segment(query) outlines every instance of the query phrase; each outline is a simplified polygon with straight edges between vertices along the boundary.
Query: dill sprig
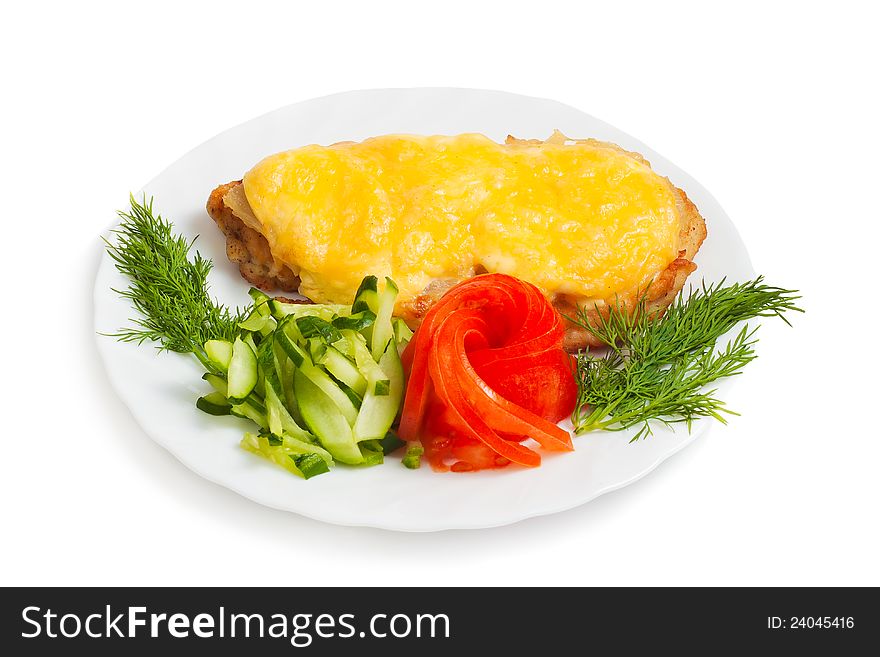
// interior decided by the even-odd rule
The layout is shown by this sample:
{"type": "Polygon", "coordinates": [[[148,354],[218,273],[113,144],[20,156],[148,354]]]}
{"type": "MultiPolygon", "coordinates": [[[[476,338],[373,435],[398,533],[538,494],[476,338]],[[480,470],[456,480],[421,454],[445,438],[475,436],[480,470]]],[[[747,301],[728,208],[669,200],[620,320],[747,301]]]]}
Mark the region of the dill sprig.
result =
{"type": "Polygon", "coordinates": [[[643,296],[632,310],[616,304],[592,326],[586,311],[581,309],[576,318],[570,318],[608,346],[605,356],[597,357],[584,351],[577,355],[576,377],[579,391],[577,406],[572,418],[577,433],[597,429],[622,430],[639,426],[632,442],[652,434],[651,420],[668,426],[684,422],[690,431],[693,420],[703,417],[712,417],[726,424],[725,414],[737,415],[715,396],[716,389],[706,390],[706,386],[722,378],[736,375],[755,358],[756,328],[743,327],[724,349],[716,350],[716,341],[741,322],[758,317],[778,317],[789,323],[783,313],[790,311],[804,312],[796,306],[797,291],[768,286],[759,277],[752,281],[725,286],[723,280],[715,285],[706,284],[677,299],[661,317],[653,317],[646,309],[647,300],[643,296]]]}
{"type": "Polygon", "coordinates": [[[139,202],[131,195],[129,212],[117,212],[122,222],[112,233],[116,237],[115,244],[106,239],[107,250],[120,272],[130,279],[127,290],[112,290],[130,301],[142,317],[131,319],[134,326],[110,335],[121,341],[142,343],[146,341],[159,341],[159,349],[195,355],[211,372],[214,368],[204,352],[203,345],[209,339],[232,340],[244,315],[243,311],[218,304],[208,293],[207,277],[213,266],[212,260],[204,258],[197,250],[193,261],[188,258],[195,241],[173,232],[172,224],[153,212],[152,200],[139,202]]]}

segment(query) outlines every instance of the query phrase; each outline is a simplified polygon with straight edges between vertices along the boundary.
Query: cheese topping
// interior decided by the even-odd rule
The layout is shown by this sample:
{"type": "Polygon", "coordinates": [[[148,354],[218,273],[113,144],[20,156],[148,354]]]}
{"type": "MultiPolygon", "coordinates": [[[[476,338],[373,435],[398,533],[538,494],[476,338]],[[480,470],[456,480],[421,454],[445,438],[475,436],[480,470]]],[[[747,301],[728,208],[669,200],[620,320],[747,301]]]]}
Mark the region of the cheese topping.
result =
{"type": "Polygon", "coordinates": [[[679,220],[674,187],[640,158],[611,144],[591,140],[572,142],[559,135],[549,141],[498,144],[479,134],[452,136],[390,135],[325,147],[312,145],[266,157],[243,177],[244,192],[275,257],[301,274],[300,292],[316,302],[350,303],[364,275],[391,276],[399,286],[398,306],[408,304],[437,279],[460,280],[482,270],[506,273],[534,283],[546,294],[563,293],[591,299],[607,299],[645,285],[677,256],[679,220]]]}

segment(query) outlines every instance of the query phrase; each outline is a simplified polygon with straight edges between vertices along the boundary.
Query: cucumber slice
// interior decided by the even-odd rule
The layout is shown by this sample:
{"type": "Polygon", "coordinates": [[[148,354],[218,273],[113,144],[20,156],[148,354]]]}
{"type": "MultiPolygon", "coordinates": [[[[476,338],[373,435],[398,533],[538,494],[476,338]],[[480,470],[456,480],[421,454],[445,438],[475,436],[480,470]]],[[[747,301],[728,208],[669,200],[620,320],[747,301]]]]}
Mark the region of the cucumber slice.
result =
{"type": "Polygon", "coordinates": [[[348,421],[331,398],[308,377],[301,369],[296,369],[294,376],[294,386],[301,414],[309,428],[334,458],[344,463],[355,464],[361,463],[364,458],[355,441],[348,421]]]}
{"type": "Polygon", "coordinates": [[[254,302],[254,308],[261,316],[268,316],[270,313],[270,307],[269,305],[272,300],[269,296],[257,288],[251,287],[248,292],[254,302]]]}
{"type": "MultiPolygon", "coordinates": [[[[305,361],[296,372],[301,373],[329,397],[346,420],[350,426],[354,424],[358,416],[358,410],[346,394],[330,377],[324,370],[305,361]]],[[[303,401],[300,397],[295,383],[296,394],[300,407],[300,412],[308,424],[308,420],[303,410],[303,401]]]]}
{"type": "Polygon", "coordinates": [[[277,381],[276,392],[286,411],[290,414],[291,418],[298,426],[302,426],[302,418],[300,417],[293,391],[293,364],[288,357],[277,341],[273,340],[272,343],[274,375],[273,384],[277,381]]]}
{"type": "Polygon", "coordinates": [[[311,316],[305,316],[295,318],[295,323],[300,334],[304,338],[319,338],[328,345],[341,339],[341,335],[336,327],[331,323],[319,317],[311,316]]]}
{"type": "Polygon", "coordinates": [[[291,415],[298,425],[303,426],[304,424],[299,409],[295,394],[293,381],[295,369],[295,365],[290,359],[285,356],[282,365],[282,375],[281,380],[286,406],[291,415]]]}
{"type": "Polygon", "coordinates": [[[317,365],[323,365],[328,348],[328,344],[319,338],[310,338],[307,340],[308,352],[313,363],[317,365]]]}
{"type": "Polygon", "coordinates": [[[350,346],[354,352],[355,361],[358,369],[368,382],[368,386],[372,388],[379,381],[387,381],[385,374],[380,366],[373,358],[365,342],[359,334],[352,334],[346,331],[350,346]]]}
{"type": "Polygon", "coordinates": [[[266,416],[269,429],[273,434],[280,435],[285,433],[302,440],[307,441],[311,440],[311,435],[298,425],[288,411],[282,402],[276,389],[275,384],[271,383],[269,376],[267,379],[265,404],[266,410],[266,416]]]}
{"type": "Polygon", "coordinates": [[[248,398],[244,403],[233,405],[230,411],[232,415],[253,421],[255,424],[264,429],[268,429],[268,422],[266,416],[266,410],[264,406],[255,400],[248,398]]]}
{"type": "Polygon", "coordinates": [[[379,441],[375,440],[370,440],[359,443],[359,447],[364,458],[365,459],[361,465],[366,466],[381,465],[384,461],[384,452],[379,441]]]}
{"type": "Polygon", "coordinates": [[[297,454],[316,454],[329,465],[333,465],[333,457],[329,452],[312,440],[306,441],[295,438],[285,433],[282,436],[282,445],[292,453],[297,454]]]}
{"type": "Polygon", "coordinates": [[[259,332],[263,337],[267,337],[271,335],[274,331],[277,326],[277,321],[271,316],[266,316],[265,321],[263,326],[259,332]]]}
{"type": "Polygon", "coordinates": [[[263,315],[256,311],[253,311],[248,317],[248,318],[238,324],[241,329],[254,332],[261,332],[266,325],[267,321],[271,319],[269,316],[263,315]]]}
{"type": "Polygon", "coordinates": [[[392,320],[394,338],[399,352],[402,353],[406,346],[411,340],[414,334],[413,332],[401,318],[395,317],[392,320]]]}
{"type": "Polygon", "coordinates": [[[393,431],[389,431],[383,439],[379,443],[382,448],[384,454],[388,454],[395,451],[404,446],[406,442],[399,438],[393,431]]]}
{"type": "Polygon", "coordinates": [[[224,377],[210,373],[206,373],[201,377],[213,387],[216,392],[221,394],[225,398],[228,396],[227,381],[224,377]]]}
{"type": "Polygon", "coordinates": [[[371,352],[374,360],[378,362],[386,350],[388,344],[393,338],[393,329],[391,321],[395,302],[398,294],[398,289],[396,285],[390,278],[386,277],[386,285],[379,298],[379,306],[373,328],[371,343],[371,352]]]}
{"type": "MultiPolygon", "coordinates": [[[[254,333],[245,331],[241,336],[241,340],[251,347],[252,351],[256,354],[258,349],[257,344],[254,333]]],[[[262,338],[257,334],[260,339],[262,338]]]]}
{"type": "Polygon", "coordinates": [[[250,433],[246,433],[239,445],[245,450],[267,459],[286,469],[297,476],[304,477],[303,473],[299,469],[289,453],[285,451],[281,445],[273,444],[275,442],[270,440],[269,436],[250,433]]]}
{"type": "Polygon", "coordinates": [[[376,439],[384,439],[399,411],[404,389],[404,373],[399,354],[394,344],[389,343],[386,351],[382,354],[378,365],[384,379],[371,380],[353,428],[353,434],[356,441],[376,439]],[[378,394],[377,388],[384,388],[387,381],[387,394],[378,394]]]}
{"type": "Polygon", "coordinates": [[[362,281],[356,293],[351,309],[351,314],[354,315],[366,310],[368,310],[375,314],[378,310],[379,306],[378,287],[378,280],[376,276],[366,276],[362,281]]]}
{"type": "Polygon", "coordinates": [[[232,356],[228,370],[228,396],[231,404],[241,404],[255,388],[258,376],[257,365],[257,359],[254,349],[240,338],[235,339],[232,356]]]}
{"type": "Polygon", "coordinates": [[[351,342],[352,336],[357,335],[360,339],[364,338],[354,330],[342,330],[343,339],[331,345],[344,356],[353,362],[355,358],[355,353],[353,344],[351,342]]]}
{"type": "Polygon", "coordinates": [[[280,437],[270,434],[262,434],[246,433],[240,444],[242,448],[267,459],[294,473],[307,479],[318,474],[329,471],[329,467],[332,463],[332,456],[321,447],[296,440],[285,435],[280,437]]]}
{"type": "Polygon", "coordinates": [[[336,317],[332,322],[332,326],[338,329],[349,329],[359,331],[365,329],[373,324],[376,317],[374,313],[370,310],[365,309],[353,315],[336,317]]]}
{"type": "Polygon", "coordinates": [[[271,385],[266,385],[267,391],[265,401],[266,411],[266,415],[269,431],[274,434],[281,435],[283,431],[280,409],[281,405],[277,398],[271,385]]]}
{"type": "Polygon", "coordinates": [[[363,399],[361,395],[357,394],[354,390],[344,383],[335,379],[334,382],[343,392],[348,398],[356,409],[359,411],[362,404],[363,399]]]}
{"type": "Polygon", "coordinates": [[[418,469],[421,464],[421,457],[424,453],[424,448],[419,444],[413,444],[408,447],[406,454],[402,460],[402,464],[409,469],[418,469]]]}
{"type": "Polygon", "coordinates": [[[214,363],[223,371],[227,371],[233,354],[233,343],[223,340],[210,340],[205,343],[204,347],[206,354],[210,360],[214,363]]]}
{"type": "Polygon", "coordinates": [[[329,471],[328,464],[318,456],[313,454],[299,456],[289,455],[303,475],[305,479],[325,473],[329,471]]]}
{"type": "Polygon", "coordinates": [[[254,390],[261,398],[265,398],[266,374],[273,372],[274,356],[272,340],[261,340],[255,350],[257,361],[257,381],[254,390]]]}
{"type": "Polygon", "coordinates": [[[217,392],[213,392],[198,399],[196,403],[196,407],[206,413],[217,416],[229,415],[231,412],[231,406],[223,394],[217,392]]]}
{"type": "Polygon", "coordinates": [[[319,317],[329,322],[333,320],[337,315],[348,315],[350,312],[350,307],[346,305],[336,304],[313,304],[309,303],[297,304],[280,302],[272,299],[269,303],[271,314],[279,321],[288,316],[298,317],[307,316],[312,316],[319,317]]]}
{"type": "Polygon", "coordinates": [[[274,339],[281,347],[296,367],[300,367],[305,362],[307,358],[305,351],[296,344],[287,333],[284,326],[279,326],[274,335],[274,339]]]}
{"type": "Polygon", "coordinates": [[[322,366],[335,378],[345,384],[361,397],[365,394],[367,387],[367,380],[353,363],[334,347],[329,347],[324,351],[322,366]]]}

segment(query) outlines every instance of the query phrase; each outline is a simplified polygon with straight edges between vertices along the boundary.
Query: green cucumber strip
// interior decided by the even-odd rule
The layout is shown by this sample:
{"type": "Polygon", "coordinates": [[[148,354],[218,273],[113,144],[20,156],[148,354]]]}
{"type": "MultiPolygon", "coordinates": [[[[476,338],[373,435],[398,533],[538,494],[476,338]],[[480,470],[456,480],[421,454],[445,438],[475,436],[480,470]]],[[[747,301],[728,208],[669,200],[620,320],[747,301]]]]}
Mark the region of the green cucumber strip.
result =
{"type": "Polygon", "coordinates": [[[421,457],[424,453],[424,449],[421,444],[418,443],[408,446],[406,454],[402,460],[402,464],[409,469],[418,469],[421,464],[421,457]]]}
{"type": "Polygon", "coordinates": [[[351,329],[344,329],[342,332],[342,339],[332,344],[332,346],[344,356],[353,362],[355,361],[355,354],[353,345],[351,343],[352,336],[361,334],[351,329]]]}
{"type": "Polygon", "coordinates": [[[413,332],[401,318],[395,317],[392,320],[394,339],[397,345],[398,349],[401,353],[406,346],[411,340],[414,334],[413,332]]]}
{"type": "Polygon", "coordinates": [[[372,440],[359,443],[359,447],[363,456],[364,460],[361,465],[366,466],[370,466],[382,464],[384,461],[384,453],[378,440],[372,440]]]}
{"type": "Polygon", "coordinates": [[[254,394],[251,394],[243,403],[242,405],[252,408],[255,412],[260,414],[265,415],[266,411],[264,402],[260,399],[254,394]]]}
{"type": "Polygon", "coordinates": [[[385,455],[392,453],[407,444],[406,442],[399,438],[393,431],[389,431],[379,443],[385,455]]]}
{"type": "Polygon", "coordinates": [[[360,334],[346,331],[342,334],[347,338],[350,347],[354,352],[355,362],[358,369],[369,383],[388,378],[378,364],[373,358],[371,353],[367,347],[364,339],[360,334]]]}
{"type": "Polygon", "coordinates": [[[307,376],[302,369],[296,369],[294,376],[294,386],[301,413],[305,422],[311,431],[319,440],[322,446],[330,452],[334,458],[344,463],[355,464],[363,462],[364,458],[355,441],[348,421],[331,398],[307,376]]]}
{"type": "Polygon", "coordinates": [[[271,385],[267,385],[266,390],[267,394],[265,399],[266,415],[269,431],[274,434],[279,435],[283,432],[281,417],[281,405],[275,394],[274,389],[271,385]]]}
{"type": "Polygon", "coordinates": [[[304,477],[303,473],[299,469],[282,445],[275,445],[271,444],[268,436],[264,435],[259,435],[248,432],[244,436],[239,445],[245,450],[267,459],[279,465],[297,476],[304,477]]]}
{"type": "Polygon", "coordinates": [[[303,476],[307,480],[314,476],[329,472],[329,466],[320,456],[313,454],[302,455],[296,456],[290,453],[289,458],[293,460],[298,469],[302,472],[303,476]]]}
{"type": "Polygon", "coordinates": [[[258,376],[254,391],[262,397],[265,397],[266,375],[273,372],[274,360],[273,341],[264,339],[260,341],[255,352],[257,357],[257,370],[258,376]]]}
{"type": "Polygon", "coordinates": [[[390,379],[383,379],[375,381],[373,391],[376,396],[384,396],[390,394],[390,379]]]}
{"type": "Polygon", "coordinates": [[[227,381],[224,377],[211,373],[204,373],[202,379],[208,382],[213,387],[216,392],[221,394],[225,398],[228,396],[227,381]]]}
{"type": "Polygon", "coordinates": [[[261,338],[260,334],[256,334],[252,332],[247,331],[243,331],[241,335],[241,340],[247,344],[253,351],[256,355],[258,348],[257,341],[261,338]]]}
{"type": "Polygon", "coordinates": [[[231,412],[231,406],[223,394],[217,392],[212,392],[198,399],[196,403],[196,407],[206,413],[217,416],[229,415],[231,412]]]}
{"type": "Polygon", "coordinates": [[[230,413],[235,416],[251,420],[260,427],[264,429],[268,429],[268,422],[266,416],[266,412],[265,408],[248,398],[244,403],[233,405],[231,409],[230,413]]]}
{"type": "Polygon", "coordinates": [[[333,320],[336,315],[346,315],[350,314],[350,310],[349,306],[338,304],[314,304],[306,303],[300,304],[284,303],[273,299],[269,304],[273,316],[280,321],[284,318],[290,316],[294,317],[313,316],[319,317],[329,322],[333,320]]]}
{"type": "Polygon", "coordinates": [[[354,407],[359,411],[363,402],[363,398],[359,395],[351,388],[344,383],[333,378],[334,383],[338,386],[351,402],[354,407]]]}
{"type": "Polygon", "coordinates": [[[260,329],[260,333],[263,338],[267,338],[272,334],[277,326],[277,322],[272,316],[268,316],[265,318],[265,322],[262,329],[260,329]]]}
{"type": "Polygon", "coordinates": [[[274,370],[283,385],[283,380],[284,370],[283,365],[288,358],[286,353],[278,342],[279,341],[272,339],[273,363],[274,370]]]}
{"type": "Polygon", "coordinates": [[[331,344],[341,339],[341,335],[338,329],[329,322],[319,317],[313,316],[304,316],[295,318],[296,325],[303,338],[307,339],[317,337],[327,344],[331,344]]]}
{"type": "Polygon", "coordinates": [[[225,340],[208,340],[204,346],[205,351],[210,361],[217,365],[223,372],[227,371],[233,354],[233,344],[225,340]]]}
{"type": "Polygon", "coordinates": [[[306,353],[294,342],[284,329],[282,325],[274,332],[274,338],[293,362],[295,367],[301,367],[307,357],[306,353]]]}
{"type": "Polygon", "coordinates": [[[273,360],[274,373],[275,377],[272,380],[273,385],[277,382],[276,392],[286,411],[290,414],[291,418],[298,426],[302,426],[302,419],[299,415],[293,390],[293,364],[276,340],[272,340],[273,360]]]}
{"type": "Polygon", "coordinates": [[[337,317],[331,322],[332,326],[340,330],[347,329],[356,331],[360,331],[372,325],[376,318],[375,313],[368,309],[364,309],[357,313],[349,316],[343,316],[337,317]]]}
{"type": "Polygon", "coordinates": [[[325,356],[328,348],[327,343],[320,338],[314,337],[307,339],[308,351],[309,354],[313,363],[317,365],[323,365],[325,356]]]}
{"type": "Polygon", "coordinates": [[[354,439],[358,441],[384,438],[398,414],[403,396],[404,382],[404,374],[399,354],[395,346],[389,343],[388,347],[382,356],[378,364],[383,376],[382,381],[387,380],[388,384],[387,394],[379,395],[375,392],[376,380],[372,381],[373,385],[368,388],[353,428],[354,439]]]}
{"type": "Polygon", "coordinates": [[[318,457],[329,465],[333,465],[333,459],[331,454],[318,445],[312,442],[300,440],[285,433],[279,435],[271,432],[261,431],[258,435],[267,439],[270,447],[283,446],[286,452],[293,455],[314,455],[318,457]]]}
{"type": "Polygon", "coordinates": [[[271,317],[261,314],[255,310],[243,321],[239,323],[239,327],[244,330],[255,332],[261,332],[267,322],[271,317]]]}
{"type": "Polygon", "coordinates": [[[285,433],[282,436],[283,445],[289,452],[297,454],[314,454],[318,456],[329,465],[333,465],[333,457],[327,450],[314,442],[315,439],[309,433],[310,441],[300,440],[285,433]]]}
{"type": "MultiPolygon", "coordinates": [[[[270,377],[267,376],[266,395],[265,401],[267,421],[271,432],[279,435],[285,433],[297,438],[307,441],[311,439],[311,435],[297,424],[282,402],[277,390],[276,385],[281,385],[276,381],[270,384],[270,377]]],[[[274,372],[272,378],[275,379],[274,372]]]]}
{"type": "Polygon", "coordinates": [[[294,389],[294,378],[295,366],[293,362],[285,356],[282,362],[282,374],[281,381],[284,394],[284,399],[286,403],[286,407],[291,415],[298,425],[303,426],[304,424],[298,406],[294,389]]]}
{"type": "Polygon", "coordinates": [[[367,387],[367,380],[353,363],[334,347],[330,347],[325,350],[322,365],[331,375],[348,386],[356,393],[362,397],[366,391],[367,387]]]}
{"type": "Polygon", "coordinates": [[[379,305],[378,294],[378,280],[376,276],[366,276],[362,281],[356,293],[353,304],[351,308],[351,314],[354,315],[366,310],[377,313],[379,305]]]}
{"type": "MultiPolygon", "coordinates": [[[[339,410],[350,426],[354,425],[358,415],[358,410],[346,394],[330,377],[324,370],[305,361],[296,371],[300,372],[329,397],[339,410]]],[[[303,401],[296,391],[297,398],[300,404],[300,411],[307,423],[306,415],[302,407],[303,401]]],[[[295,391],[298,390],[295,378],[295,391]]]]}
{"type": "Polygon", "coordinates": [[[258,380],[257,361],[255,352],[248,343],[237,337],[233,345],[233,352],[228,371],[228,398],[234,404],[240,404],[254,389],[258,380]]]}
{"type": "Polygon", "coordinates": [[[270,303],[272,300],[269,296],[257,288],[251,287],[248,292],[254,302],[254,309],[261,315],[266,316],[270,315],[270,303]]]}
{"type": "Polygon", "coordinates": [[[389,342],[393,339],[393,330],[391,321],[394,308],[394,304],[398,294],[398,289],[396,285],[390,278],[386,277],[386,285],[379,298],[379,306],[373,328],[371,343],[371,352],[374,360],[378,362],[385,351],[389,342]]]}

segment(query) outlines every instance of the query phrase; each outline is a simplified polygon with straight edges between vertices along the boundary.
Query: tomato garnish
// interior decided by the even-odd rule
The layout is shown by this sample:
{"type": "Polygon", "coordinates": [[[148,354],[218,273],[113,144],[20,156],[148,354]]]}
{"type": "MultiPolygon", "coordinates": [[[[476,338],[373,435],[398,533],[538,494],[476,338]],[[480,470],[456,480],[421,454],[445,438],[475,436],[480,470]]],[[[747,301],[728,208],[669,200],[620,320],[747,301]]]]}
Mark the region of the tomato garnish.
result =
{"type": "Polygon", "coordinates": [[[427,459],[436,470],[466,471],[502,467],[514,463],[533,468],[541,463],[540,454],[521,442],[530,438],[547,450],[561,451],[573,449],[570,434],[555,424],[573,410],[577,392],[570,356],[561,348],[565,330],[561,318],[541,292],[531,284],[503,274],[485,274],[466,281],[450,289],[427,314],[402,357],[408,381],[399,429],[402,439],[422,441],[427,459]]]}

